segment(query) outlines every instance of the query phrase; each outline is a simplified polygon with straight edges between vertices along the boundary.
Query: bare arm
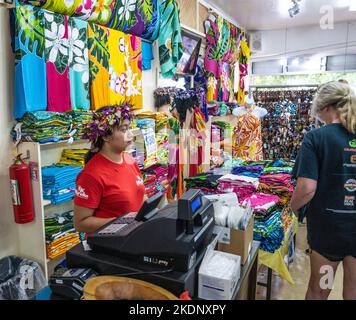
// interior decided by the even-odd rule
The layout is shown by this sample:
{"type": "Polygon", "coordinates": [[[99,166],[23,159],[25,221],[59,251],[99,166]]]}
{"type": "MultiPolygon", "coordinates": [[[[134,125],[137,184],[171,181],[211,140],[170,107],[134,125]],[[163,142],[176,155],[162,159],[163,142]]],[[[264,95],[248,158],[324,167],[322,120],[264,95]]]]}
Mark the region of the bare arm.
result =
{"type": "Polygon", "coordinates": [[[297,214],[298,210],[311,201],[315,195],[317,187],[317,181],[315,180],[304,178],[299,178],[297,182],[297,185],[292,197],[291,202],[291,207],[294,213],[297,214]]]}
{"type": "Polygon", "coordinates": [[[93,216],[94,212],[94,209],[92,209],[75,205],[74,208],[74,225],[75,229],[79,232],[91,233],[95,232],[100,228],[106,224],[114,220],[116,218],[101,218],[95,217],[93,216]]]}

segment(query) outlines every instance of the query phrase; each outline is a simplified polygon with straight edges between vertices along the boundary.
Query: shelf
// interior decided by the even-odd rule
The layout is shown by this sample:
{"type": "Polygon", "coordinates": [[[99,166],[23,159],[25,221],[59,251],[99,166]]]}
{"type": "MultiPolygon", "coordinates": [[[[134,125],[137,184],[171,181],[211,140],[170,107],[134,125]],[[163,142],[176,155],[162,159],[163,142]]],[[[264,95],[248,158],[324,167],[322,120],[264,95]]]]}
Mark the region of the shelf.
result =
{"type": "Polygon", "coordinates": [[[87,144],[91,143],[87,140],[79,139],[78,140],[74,140],[72,143],[68,143],[68,140],[63,140],[58,142],[54,142],[42,143],[43,144],[39,143],[39,144],[41,148],[45,148],[47,146],[65,145],[69,145],[69,146],[74,144],[78,144],[89,143],[87,144]]]}

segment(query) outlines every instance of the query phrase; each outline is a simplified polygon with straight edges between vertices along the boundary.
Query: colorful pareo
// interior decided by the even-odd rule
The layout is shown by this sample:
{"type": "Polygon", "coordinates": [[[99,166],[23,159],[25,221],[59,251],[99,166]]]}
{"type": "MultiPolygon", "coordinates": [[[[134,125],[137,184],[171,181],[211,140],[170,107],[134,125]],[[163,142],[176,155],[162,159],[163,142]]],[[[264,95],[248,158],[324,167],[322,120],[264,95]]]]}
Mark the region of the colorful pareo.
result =
{"type": "Polygon", "coordinates": [[[243,115],[238,118],[237,123],[234,134],[235,134],[233,150],[233,157],[241,159],[246,160],[258,161],[263,160],[262,137],[261,130],[261,123],[259,119],[252,113],[253,109],[252,107],[247,113],[243,115]]]}

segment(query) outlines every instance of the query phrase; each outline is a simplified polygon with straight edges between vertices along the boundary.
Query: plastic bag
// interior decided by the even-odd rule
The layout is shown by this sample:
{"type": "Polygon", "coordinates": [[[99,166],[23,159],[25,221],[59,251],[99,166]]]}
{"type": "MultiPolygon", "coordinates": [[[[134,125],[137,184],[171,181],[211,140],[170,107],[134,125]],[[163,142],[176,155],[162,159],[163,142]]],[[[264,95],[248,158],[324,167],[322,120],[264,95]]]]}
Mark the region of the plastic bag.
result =
{"type": "Polygon", "coordinates": [[[36,294],[47,285],[45,277],[39,263],[15,256],[9,256],[4,258],[0,259],[0,300],[28,300],[33,299],[36,294]]]}

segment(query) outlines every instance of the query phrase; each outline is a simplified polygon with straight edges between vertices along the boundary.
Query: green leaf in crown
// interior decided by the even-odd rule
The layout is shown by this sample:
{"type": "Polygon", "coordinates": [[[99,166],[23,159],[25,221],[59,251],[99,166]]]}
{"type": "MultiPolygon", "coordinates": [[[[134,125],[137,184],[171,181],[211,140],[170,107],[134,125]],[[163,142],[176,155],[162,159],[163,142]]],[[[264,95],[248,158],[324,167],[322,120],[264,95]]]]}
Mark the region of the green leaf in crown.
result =
{"type": "Polygon", "coordinates": [[[45,42],[43,22],[43,12],[40,8],[34,7],[27,5],[18,5],[15,10],[14,8],[16,17],[15,22],[15,29],[18,36],[19,41],[29,52],[34,54],[41,58],[44,56],[45,42]]]}

